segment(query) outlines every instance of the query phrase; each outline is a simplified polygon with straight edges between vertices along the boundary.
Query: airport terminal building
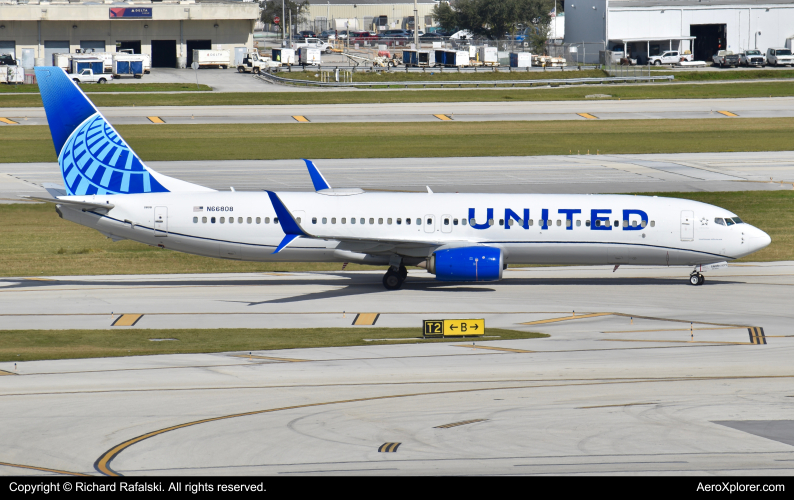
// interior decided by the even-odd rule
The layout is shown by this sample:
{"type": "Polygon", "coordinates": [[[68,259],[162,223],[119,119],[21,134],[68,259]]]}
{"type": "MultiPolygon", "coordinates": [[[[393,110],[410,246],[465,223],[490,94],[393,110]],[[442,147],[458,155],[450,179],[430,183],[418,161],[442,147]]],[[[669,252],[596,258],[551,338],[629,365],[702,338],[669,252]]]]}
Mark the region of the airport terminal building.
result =
{"type": "Polygon", "coordinates": [[[565,44],[586,45],[586,63],[598,63],[600,51],[626,48],[629,55],[642,63],[651,55],[655,55],[669,49],[693,52],[695,60],[709,61],[718,50],[730,50],[736,53],[749,49],[765,50],[771,47],[790,47],[794,36],[794,3],[790,0],[565,0],[565,44]]]}
{"type": "Polygon", "coordinates": [[[152,67],[185,67],[191,65],[193,49],[227,49],[233,55],[253,47],[253,27],[259,16],[259,4],[255,2],[214,0],[209,1],[195,0],[131,0],[126,2],[66,0],[53,1],[37,0],[0,0],[0,53],[7,53],[20,60],[23,67],[31,68],[35,65],[52,65],[54,53],[73,53],[81,49],[93,49],[97,52],[114,52],[125,49],[138,53],[151,55],[152,67]]]}

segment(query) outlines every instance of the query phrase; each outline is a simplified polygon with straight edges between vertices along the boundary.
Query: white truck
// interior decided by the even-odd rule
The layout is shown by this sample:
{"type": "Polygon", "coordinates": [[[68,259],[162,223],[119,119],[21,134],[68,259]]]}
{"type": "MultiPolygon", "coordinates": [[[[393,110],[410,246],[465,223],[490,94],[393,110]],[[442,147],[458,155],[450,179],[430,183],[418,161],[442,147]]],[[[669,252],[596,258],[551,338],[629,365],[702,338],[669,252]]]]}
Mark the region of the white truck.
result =
{"type": "Polygon", "coordinates": [[[79,84],[84,83],[96,83],[103,84],[108,81],[108,77],[113,77],[102,73],[96,75],[92,69],[84,69],[77,73],[72,75],[73,81],[79,84]]]}
{"type": "Polygon", "coordinates": [[[682,53],[676,50],[668,50],[659,55],[650,56],[648,59],[648,64],[658,66],[664,64],[677,64],[684,61],[692,61],[694,56],[690,53],[682,53]]]}
{"type": "Polygon", "coordinates": [[[326,42],[317,38],[306,38],[303,42],[299,42],[294,44],[293,48],[298,49],[304,47],[311,48],[315,48],[327,54],[333,53],[333,46],[326,42]]]}
{"type": "Polygon", "coordinates": [[[227,50],[209,50],[193,49],[193,62],[197,63],[199,67],[216,66],[222,69],[228,68],[230,64],[230,52],[227,50]]]}
{"type": "Polygon", "coordinates": [[[237,69],[239,73],[250,72],[258,74],[269,68],[277,68],[281,66],[279,63],[274,63],[270,57],[261,56],[256,52],[250,52],[245,55],[242,64],[238,65],[237,69]]]}
{"type": "Polygon", "coordinates": [[[767,64],[774,66],[790,65],[794,66],[794,57],[792,54],[792,50],[787,48],[768,48],[766,55],[767,64]]]}

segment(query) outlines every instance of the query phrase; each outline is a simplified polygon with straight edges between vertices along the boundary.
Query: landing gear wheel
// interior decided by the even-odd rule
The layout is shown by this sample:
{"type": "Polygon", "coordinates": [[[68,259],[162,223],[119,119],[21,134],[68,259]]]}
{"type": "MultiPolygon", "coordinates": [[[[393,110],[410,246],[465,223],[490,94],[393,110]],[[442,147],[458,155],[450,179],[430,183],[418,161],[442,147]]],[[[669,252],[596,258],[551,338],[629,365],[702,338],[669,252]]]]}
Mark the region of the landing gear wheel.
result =
{"type": "Polygon", "coordinates": [[[705,281],[705,277],[701,274],[699,276],[699,281],[698,285],[703,285],[705,281]]]}
{"type": "Polygon", "coordinates": [[[689,280],[691,285],[696,286],[702,285],[704,283],[705,279],[703,275],[698,273],[694,273],[690,275],[689,280]]]}
{"type": "Polygon", "coordinates": [[[404,281],[406,280],[408,272],[406,268],[406,267],[401,265],[399,270],[398,272],[401,280],[404,281]]]}
{"type": "Polygon", "coordinates": [[[383,278],[383,283],[384,287],[388,290],[395,290],[400,289],[404,281],[400,273],[395,272],[391,270],[387,271],[383,278]]]}

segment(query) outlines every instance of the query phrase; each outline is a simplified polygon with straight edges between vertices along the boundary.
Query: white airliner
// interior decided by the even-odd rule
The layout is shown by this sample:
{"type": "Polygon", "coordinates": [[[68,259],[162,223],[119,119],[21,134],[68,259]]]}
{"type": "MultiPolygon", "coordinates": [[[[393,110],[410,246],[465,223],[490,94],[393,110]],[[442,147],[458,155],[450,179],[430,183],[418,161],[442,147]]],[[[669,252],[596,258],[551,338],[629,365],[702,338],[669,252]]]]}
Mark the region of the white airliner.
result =
{"type": "Polygon", "coordinates": [[[537,264],[693,266],[689,283],[700,286],[704,281],[702,270],[726,267],[728,262],[764,248],[772,241],[764,231],[745,223],[728,210],[698,202],[671,198],[616,195],[470,194],[410,193],[365,192],[356,188],[332,188],[312,162],[305,161],[316,192],[250,192],[218,191],[165,176],[147,167],[61,68],[41,67],[35,70],[65,186],[45,186],[54,198],[36,198],[55,203],[60,217],[95,229],[115,241],[125,239],[192,254],[247,261],[342,262],[390,266],[382,281],[387,289],[400,289],[407,275],[406,265],[422,265],[440,281],[497,281],[508,264],[537,264]]]}

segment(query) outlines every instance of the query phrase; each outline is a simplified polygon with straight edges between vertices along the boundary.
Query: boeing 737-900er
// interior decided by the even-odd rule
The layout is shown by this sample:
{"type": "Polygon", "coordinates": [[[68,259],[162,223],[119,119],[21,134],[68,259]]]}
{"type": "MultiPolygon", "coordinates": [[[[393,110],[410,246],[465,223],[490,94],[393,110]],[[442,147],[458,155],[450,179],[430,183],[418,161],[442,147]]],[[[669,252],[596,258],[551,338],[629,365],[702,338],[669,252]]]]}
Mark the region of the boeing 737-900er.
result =
{"type": "Polygon", "coordinates": [[[38,66],[35,71],[65,186],[45,185],[52,198],[35,198],[54,203],[61,218],[95,229],[115,241],[126,239],[181,252],[226,259],[268,262],[345,262],[389,266],[382,282],[387,289],[400,289],[407,275],[406,265],[422,265],[441,282],[498,281],[509,264],[692,266],[690,284],[702,285],[704,270],[726,267],[728,262],[769,246],[771,239],[765,232],[746,223],[729,210],[698,202],[672,198],[615,195],[481,194],[402,193],[368,192],[355,188],[332,188],[311,161],[305,161],[316,192],[249,192],[219,191],[163,175],[147,167],[62,68],[38,66]]]}

